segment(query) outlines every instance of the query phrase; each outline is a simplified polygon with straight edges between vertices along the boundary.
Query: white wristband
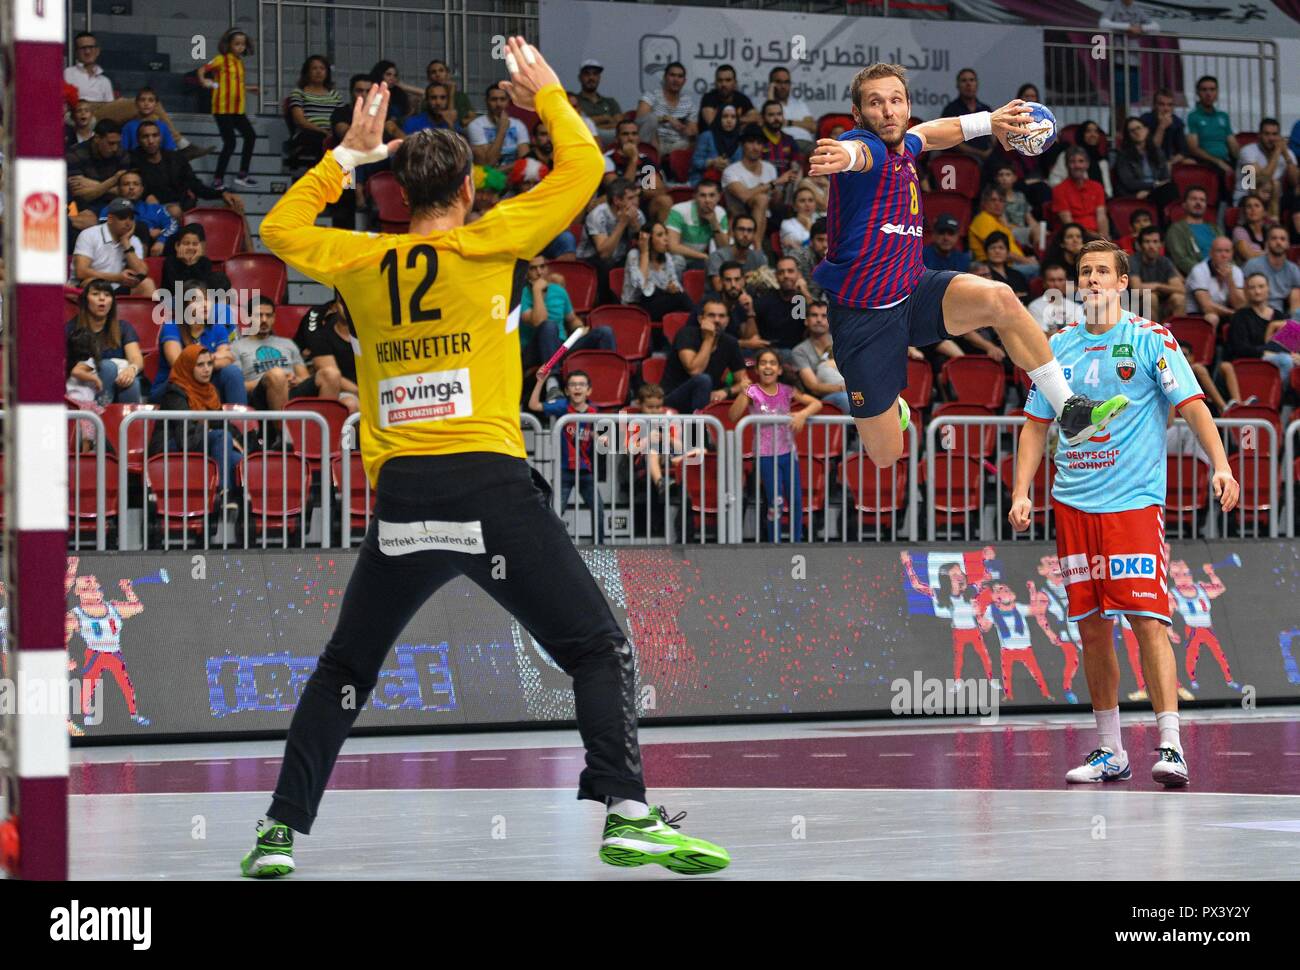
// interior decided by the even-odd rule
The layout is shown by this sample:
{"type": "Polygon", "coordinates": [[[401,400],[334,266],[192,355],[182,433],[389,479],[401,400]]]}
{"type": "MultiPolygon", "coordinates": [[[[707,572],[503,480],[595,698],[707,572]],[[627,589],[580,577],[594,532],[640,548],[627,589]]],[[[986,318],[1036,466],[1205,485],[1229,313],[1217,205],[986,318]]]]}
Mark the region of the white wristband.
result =
{"type": "Polygon", "coordinates": [[[850,160],[848,167],[845,171],[852,172],[859,172],[862,161],[863,146],[861,142],[855,139],[852,139],[842,142],[849,154],[850,160]]]}
{"type": "Polygon", "coordinates": [[[961,115],[960,119],[964,140],[969,141],[976,138],[989,136],[992,132],[990,111],[983,111],[961,115]]]}
{"type": "Polygon", "coordinates": [[[388,147],[383,143],[368,151],[359,151],[339,145],[333,149],[332,153],[339,165],[347,171],[354,169],[360,165],[383,160],[388,157],[388,147]]]}

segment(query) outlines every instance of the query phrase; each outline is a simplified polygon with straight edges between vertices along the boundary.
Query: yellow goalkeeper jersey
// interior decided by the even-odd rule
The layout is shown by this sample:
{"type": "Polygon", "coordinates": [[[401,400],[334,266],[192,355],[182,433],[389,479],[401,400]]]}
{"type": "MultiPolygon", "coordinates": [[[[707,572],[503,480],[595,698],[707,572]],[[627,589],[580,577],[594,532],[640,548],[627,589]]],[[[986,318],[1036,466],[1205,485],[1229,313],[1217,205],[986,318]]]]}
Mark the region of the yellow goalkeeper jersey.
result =
{"type": "Polygon", "coordinates": [[[556,165],[534,189],[498,204],[476,223],[424,235],[365,233],[314,226],[317,215],[341,194],[345,173],[331,153],[289,189],[261,223],[261,237],[269,250],[305,275],[340,291],[353,324],[360,406],[360,445],[366,473],[373,486],[385,461],[397,455],[432,455],[480,451],[527,457],[519,421],[522,375],[518,329],[527,262],[573,222],[595,192],[605,168],[601,150],[558,84],[538,91],[535,108],[552,135],[556,165]]]}

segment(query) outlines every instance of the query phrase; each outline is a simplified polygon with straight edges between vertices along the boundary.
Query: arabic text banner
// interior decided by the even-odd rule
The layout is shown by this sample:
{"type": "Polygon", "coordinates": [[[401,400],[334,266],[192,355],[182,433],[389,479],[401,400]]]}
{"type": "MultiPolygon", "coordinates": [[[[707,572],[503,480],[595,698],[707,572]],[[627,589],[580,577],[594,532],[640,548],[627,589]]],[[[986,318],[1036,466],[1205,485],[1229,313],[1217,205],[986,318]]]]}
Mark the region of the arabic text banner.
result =
{"type": "Polygon", "coordinates": [[[908,68],[914,114],[924,119],[935,118],[956,95],[956,73],[971,66],[980,74],[980,99],[995,106],[1013,98],[1020,83],[1043,84],[1042,31],[1036,27],[855,17],[563,0],[540,0],[541,46],[565,85],[576,90],[579,65],[591,57],[605,64],[600,93],[616,98],[623,110],[633,109],[642,92],[659,88],[665,64],[679,60],[687,69],[687,85],[697,102],[712,87],[715,69],[724,62],[735,67],[740,88],[758,107],[766,97],[769,71],[778,64],[792,70],[792,97],[804,100],[814,118],[828,112],[848,110],[850,82],[859,69],[875,61],[897,62],[908,68]]]}

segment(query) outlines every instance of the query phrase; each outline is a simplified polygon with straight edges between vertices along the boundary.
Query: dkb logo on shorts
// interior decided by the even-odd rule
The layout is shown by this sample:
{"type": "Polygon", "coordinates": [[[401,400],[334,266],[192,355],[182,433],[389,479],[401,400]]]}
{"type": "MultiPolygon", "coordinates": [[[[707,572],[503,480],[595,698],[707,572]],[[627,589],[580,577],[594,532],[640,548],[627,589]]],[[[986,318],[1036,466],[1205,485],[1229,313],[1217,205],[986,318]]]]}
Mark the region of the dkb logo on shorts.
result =
{"type": "Polygon", "coordinates": [[[1138,555],[1122,554],[1109,556],[1109,575],[1111,579],[1128,578],[1154,578],[1156,574],[1156,558],[1151,555],[1138,555]]]}

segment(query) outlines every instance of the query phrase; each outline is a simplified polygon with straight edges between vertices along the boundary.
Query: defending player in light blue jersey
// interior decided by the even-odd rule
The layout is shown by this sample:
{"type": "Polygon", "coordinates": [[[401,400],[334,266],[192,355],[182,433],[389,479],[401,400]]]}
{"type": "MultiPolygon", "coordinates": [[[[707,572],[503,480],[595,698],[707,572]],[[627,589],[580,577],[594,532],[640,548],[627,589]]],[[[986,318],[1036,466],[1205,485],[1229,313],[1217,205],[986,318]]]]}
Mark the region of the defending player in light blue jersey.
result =
{"type": "MultiPolygon", "coordinates": [[[[1055,455],[1057,473],[1052,490],[1056,520],[1058,555],[1067,592],[1069,621],[1077,622],[1082,639],[1085,673],[1101,741],[1083,764],[1067,773],[1069,783],[1118,781],[1132,777],[1119,729],[1119,666],[1112,638],[1115,617],[1126,616],[1140,645],[1141,664],[1161,736],[1152,778],[1171,788],[1189,783],[1178,730],[1176,661],[1169,641],[1168,548],[1164,541],[1164,504],[1166,492],[1166,420],[1170,407],[1178,408],[1214,464],[1212,489],[1226,512],[1236,506],[1239,488],[1231,473],[1219,434],[1193,375],[1170,331],[1123,309],[1119,300],[1128,283],[1128,258],[1115,244],[1099,239],[1086,245],[1079,259],[1079,286],[1085,297],[1086,324],[1070,324],[1051,338],[1051,349],[1072,383],[1101,398],[1120,391],[1130,400],[1127,420],[1076,445],[1060,440],[1055,455]]],[[[1017,531],[1027,529],[1033,516],[1029,491],[1043,456],[1052,410],[1034,387],[1026,405],[1027,420],[1020,436],[1010,519],[1017,531]]]]}

